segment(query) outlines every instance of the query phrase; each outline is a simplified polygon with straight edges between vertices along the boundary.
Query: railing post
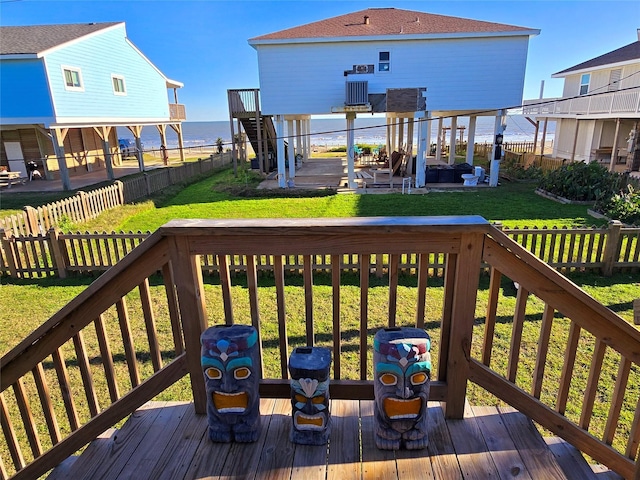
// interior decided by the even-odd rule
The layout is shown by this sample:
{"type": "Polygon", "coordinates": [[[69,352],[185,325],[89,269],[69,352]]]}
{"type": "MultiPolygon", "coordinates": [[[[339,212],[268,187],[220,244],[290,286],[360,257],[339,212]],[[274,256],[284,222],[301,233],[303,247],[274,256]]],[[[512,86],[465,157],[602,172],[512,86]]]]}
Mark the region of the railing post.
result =
{"type": "Polygon", "coordinates": [[[9,276],[14,278],[18,278],[17,272],[15,258],[16,253],[10,240],[10,234],[2,228],[0,228],[0,240],[4,253],[7,263],[9,271],[9,276]]]}
{"type": "Polygon", "coordinates": [[[30,206],[25,206],[23,210],[24,210],[26,218],[25,225],[27,229],[27,233],[31,235],[36,235],[39,233],[39,229],[37,215],[37,210],[30,206]]]}
{"type": "Polygon", "coordinates": [[[602,274],[605,276],[612,276],[614,264],[618,260],[620,245],[620,236],[622,224],[619,220],[613,220],[609,222],[606,242],[603,257],[603,261],[602,274]]]}
{"type": "Polygon", "coordinates": [[[199,255],[190,255],[189,250],[189,237],[173,236],[170,248],[171,265],[173,270],[180,312],[180,316],[183,329],[188,371],[190,375],[191,386],[193,394],[195,411],[199,414],[205,414],[207,405],[206,392],[201,364],[200,335],[208,326],[203,287],[202,272],[199,255]]]}
{"type": "Polygon", "coordinates": [[[57,228],[53,227],[48,230],[48,237],[50,246],[50,250],[52,253],[52,259],[58,275],[60,279],[66,278],[66,268],[65,255],[63,255],[60,243],[62,242],[59,238],[59,232],[57,228]]]}
{"type": "Polygon", "coordinates": [[[469,364],[478,287],[483,248],[484,233],[463,233],[460,244],[460,252],[457,256],[453,286],[453,292],[452,311],[449,336],[449,348],[447,362],[447,386],[445,414],[447,418],[463,418],[467,383],[469,375],[469,364]]]}
{"type": "Polygon", "coordinates": [[[86,221],[91,218],[91,213],[89,207],[88,200],[88,196],[86,192],[82,191],[78,191],[77,194],[80,198],[80,200],[82,208],[83,221],[86,221]]]}
{"type": "Polygon", "coordinates": [[[125,204],[124,191],[124,185],[122,181],[118,180],[114,182],[118,189],[118,198],[120,206],[125,204]]]}

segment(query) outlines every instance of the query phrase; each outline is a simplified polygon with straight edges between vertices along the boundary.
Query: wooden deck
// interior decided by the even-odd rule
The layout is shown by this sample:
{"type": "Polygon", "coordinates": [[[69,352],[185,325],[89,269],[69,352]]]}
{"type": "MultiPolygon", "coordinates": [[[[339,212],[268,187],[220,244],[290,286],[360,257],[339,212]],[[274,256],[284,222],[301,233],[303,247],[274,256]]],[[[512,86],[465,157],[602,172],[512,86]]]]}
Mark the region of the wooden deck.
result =
{"type": "Polygon", "coordinates": [[[472,479],[503,478],[544,479],[611,479],[620,477],[604,469],[589,466],[575,449],[557,438],[543,439],[530,421],[522,414],[510,408],[484,407],[466,407],[464,420],[445,420],[441,404],[429,402],[430,441],[428,449],[417,451],[380,451],[374,445],[373,401],[332,400],[332,433],[328,446],[301,446],[290,443],[288,437],[291,421],[289,399],[261,399],[262,429],[258,441],[250,444],[215,444],[208,439],[206,416],[195,415],[192,403],[179,402],[151,402],[143,406],[118,430],[112,429],[105,432],[87,448],[81,456],[69,458],[52,472],[48,479],[192,479],[217,478],[350,479],[355,478],[404,479],[472,479]]]}

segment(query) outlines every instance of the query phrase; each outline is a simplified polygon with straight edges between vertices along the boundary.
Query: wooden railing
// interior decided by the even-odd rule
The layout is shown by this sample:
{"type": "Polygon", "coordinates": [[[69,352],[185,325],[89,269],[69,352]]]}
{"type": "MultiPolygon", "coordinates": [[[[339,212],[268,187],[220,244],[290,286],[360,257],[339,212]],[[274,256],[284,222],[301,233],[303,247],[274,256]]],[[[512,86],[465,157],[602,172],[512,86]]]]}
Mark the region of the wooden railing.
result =
{"type": "Polygon", "coordinates": [[[381,327],[409,325],[427,329],[433,340],[433,378],[430,399],[446,402],[446,416],[461,418],[469,379],[627,478],[639,475],[636,459],[640,434],[639,375],[640,333],[480,217],[406,217],[386,218],[173,221],[162,227],[1,359],[0,402],[4,443],[0,443],[4,469],[17,478],[36,478],[188,374],[196,413],[206,411],[206,395],[201,371],[199,334],[210,324],[247,323],[257,327],[261,344],[262,397],[289,397],[287,359],[291,348],[303,345],[327,345],[333,350],[332,398],[371,399],[373,395],[371,352],[372,336],[381,327]],[[408,252],[418,257],[414,289],[399,288],[400,257],[408,252]],[[382,254],[389,259],[384,283],[371,278],[371,257],[382,254]],[[260,286],[255,260],[263,255],[272,257],[269,286],[260,286]],[[216,258],[219,283],[203,283],[202,256],[216,258]],[[430,255],[444,256],[444,279],[435,286],[428,266],[430,255]],[[576,398],[574,381],[584,369],[573,368],[577,362],[591,366],[583,398],[576,398]],[[506,278],[519,284],[515,306],[510,307],[500,280],[506,278]],[[313,257],[319,255],[331,257],[330,271],[321,278],[313,270],[313,257]],[[302,257],[301,275],[285,275],[284,260],[290,256],[302,257]],[[355,281],[344,276],[342,261],[348,256],[359,258],[355,281]],[[492,270],[488,296],[478,290],[483,262],[492,270]],[[244,277],[231,282],[230,259],[243,257],[244,277]],[[612,393],[599,392],[600,378],[610,378],[612,369],[616,379],[612,393]],[[598,414],[607,417],[604,432],[593,431],[590,419],[598,414]],[[531,328],[539,330],[535,345],[524,344],[522,333],[531,328]],[[562,366],[552,365],[551,350],[567,351],[562,366]],[[509,326],[511,340],[506,342],[503,324],[509,326]],[[484,319],[475,312],[484,306],[487,313],[484,319]]]}
{"type": "Polygon", "coordinates": [[[557,98],[545,100],[527,100],[524,105],[523,112],[524,115],[590,115],[613,114],[630,114],[640,112],[640,87],[635,87],[613,92],[604,92],[594,93],[582,96],[569,98],[557,98]]]}
{"type": "Polygon", "coordinates": [[[170,120],[177,120],[182,121],[186,120],[186,112],[185,105],[181,104],[173,103],[169,103],[170,120]]]}
{"type": "MultiPolygon", "coordinates": [[[[0,272],[19,278],[34,278],[46,276],[57,276],[64,279],[69,273],[100,273],[113,266],[151,233],[145,232],[81,232],[64,234],[53,228],[41,235],[12,235],[0,229],[0,272]]],[[[604,228],[590,227],[578,228],[556,227],[530,228],[503,228],[504,232],[548,264],[562,272],[577,271],[599,271],[608,276],[615,272],[640,270],[640,228],[625,227],[619,222],[614,221],[604,228]]],[[[399,268],[403,271],[412,271],[418,267],[419,259],[415,254],[404,254],[399,257],[399,268]]],[[[429,267],[437,277],[444,275],[445,256],[433,254],[429,258],[429,267]]],[[[371,270],[380,276],[388,267],[388,257],[383,255],[371,255],[371,270]]],[[[312,259],[314,271],[331,271],[331,256],[315,255],[312,259]]],[[[303,257],[291,256],[284,259],[285,271],[300,272],[303,268],[303,257]]],[[[217,258],[211,256],[202,256],[203,273],[214,274],[218,272],[217,258]]],[[[247,271],[243,256],[229,259],[229,268],[232,273],[247,271]]],[[[359,270],[360,259],[356,256],[346,257],[342,260],[343,270],[359,270]]],[[[273,266],[271,257],[266,256],[255,258],[258,271],[271,270],[273,266]]]]}

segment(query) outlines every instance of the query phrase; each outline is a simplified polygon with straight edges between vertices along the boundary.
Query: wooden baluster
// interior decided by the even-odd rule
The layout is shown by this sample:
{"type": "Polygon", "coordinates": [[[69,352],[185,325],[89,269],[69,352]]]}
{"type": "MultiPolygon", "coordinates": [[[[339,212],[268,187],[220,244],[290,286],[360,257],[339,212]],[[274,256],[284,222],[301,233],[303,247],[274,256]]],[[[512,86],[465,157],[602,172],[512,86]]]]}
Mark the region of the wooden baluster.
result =
{"type": "Polygon", "coordinates": [[[47,385],[42,363],[38,363],[36,367],[32,371],[36,385],[45,419],[53,446],[61,441],[61,436],[49,390],[48,383],[47,385]]]}
{"type": "Polygon", "coordinates": [[[79,428],[79,421],[70,386],[68,373],[62,353],[60,349],[56,349],[52,355],[64,404],[71,430],[74,431],[79,428]]]}
{"type": "Polygon", "coordinates": [[[426,294],[428,277],[429,263],[429,254],[425,253],[421,253],[418,257],[418,293],[416,313],[416,328],[425,329],[426,294]]]}
{"type": "Polygon", "coordinates": [[[446,258],[444,280],[444,294],[440,338],[440,345],[438,367],[438,380],[446,383],[447,375],[447,365],[449,350],[451,331],[452,315],[455,279],[455,274],[457,266],[458,254],[447,254],[446,258]]]}
{"type": "Polygon", "coordinates": [[[340,317],[340,294],[341,272],[340,255],[331,255],[332,295],[333,343],[333,351],[334,379],[339,380],[341,377],[341,340],[340,317]]]}
{"type": "Polygon", "coordinates": [[[32,452],[36,458],[42,454],[42,448],[37,431],[37,426],[33,417],[30,406],[26,397],[23,381],[21,377],[13,386],[14,393],[21,416],[26,435],[32,452]]]}
{"type": "Polygon", "coordinates": [[[19,470],[25,466],[25,461],[20,448],[18,439],[13,425],[10,421],[9,412],[5,401],[3,392],[0,392],[0,422],[12,460],[16,469],[19,470]]]}
{"type": "Polygon", "coordinates": [[[391,254],[389,260],[389,269],[388,273],[389,277],[389,297],[388,302],[389,306],[388,315],[388,325],[390,328],[395,327],[396,323],[397,305],[398,272],[399,258],[399,254],[391,254]]]}
{"type": "Polygon", "coordinates": [[[482,362],[489,367],[491,358],[496,319],[497,308],[502,276],[501,272],[492,266],[490,275],[489,298],[488,296],[487,311],[485,321],[484,337],[483,341],[482,362]]]}
{"type": "Polygon", "coordinates": [[[575,362],[577,347],[580,336],[581,329],[575,322],[571,322],[569,335],[561,377],[559,387],[556,409],[560,414],[565,414],[566,406],[571,381],[575,362]]]}
{"type": "Polygon", "coordinates": [[[603,437],[603,441],[609,445],[613,444],[613,440],[617,426],[624,398],[626,387],[628,380],[631,367],[631,363],[627,358],[622,357],[620,362],[615,385],[612,395],[612,400],[609,411],[603,437]]]}
{"type": "Polygon", "coordinates": [[[261,332],[260,312],[258,298],[258,287],[256,263],[255,256],[249,255],[247,258],[247,283],[249,298],[251,318],[251,324],[256,330],[258,336],[257,343],[259,351],[258,358],[260,363],[259,370],[264,378],[264,371],[263,350],[261,332]]]}
{"type": "Polygon", "coordinates": [[[281,379],[288,379],[288,338],[287,333],[285,304],[284,287],[284,270],[283,259],[281,255],[274,255],[274,273],[276,289],[278,326],[279,336],[280,359],[281,369],[281,379]]]}
{"type": "Polygon", "coordinates": [[[599,337],[596,342],[590,368],[589,376],[585,390],[583,404],[579,424],[583,429],[588,430],[593,410],[594,403],[599,381],[604,357],[606,349],[606,346],[599,337]]]}
{"type": "Polygon", "coordinates": [[[94,322],[101,357],[111,401],[114,402],[120,398],[113,361],[113,359],[104,324],[103,316],[101,314],[94,322]]]}
{"type": "Polygon", "coordinates": [[[369,281],[370,262],[371,258],[370,254],[364,254],[360,256],[360,333],[360,380],[367,380],[368,340],[368,315],[369,281]]]}
{"type": "Polygon", "coordinates": [[[165,263],[162,268],[162,274],[165,288],[168,310],[170,319],[175,351],[175,355],[178,356],[183,353],[184,350],[182,332],[180,324],[180,318],[178,306],[178,300],[175,287],[175,283],[173,275],[173,271],[170,263],[165,263]]]}
{"type": "Polygon", "coordinates": [[[147,336],[149,343],[150,355],[153,367],[155,372],[159,371],[162,367],[161,349],[160,348],[157,336],[155,319],[151,303],[151,297],[149,289],[149,282],[147,277],[139,286],[139,290],[141,301],[147,336]]]}
{"type": "Polygon", "coordinates": [[[538,351],[536,357],[536,361],[533,376],[532,395],[536,398],[540,398],[541,391],[544,378],[545,365],[549,346],[551,331],[555,310],[550,305],[546,304],[544,310],[541,323],[541,328],[538,343],[538,351]]]}
{"type": "MultiPolygon", "coordinates": [[[[638,448],[640,444],[640,396],[637,402],[633,421],[631,425],[631,428],[628,441],[626,446],[625,455],[626,456],[631,459],[635,459],[638,452],[638,448]]],[[[636,467],[636,471],[640,473],[640,463],[637,463],[636,467]]]]}
{"type": "Polygon", "coordinates": [[[515,383],[516,379],[522,337],[522,333],[526,312],[526,308],[529,292],[520,284],[517,294],[515,312],[513,321],[509,357],[507,369],[508,374],[507,375],[508,380],[515,383]]]}
{"type": "Polygon", "coordinates": [[[548,263],[554,265],[560,263],[560,259],[558,256],[556,259],[556,253],[555,253],[557,234],[556,229],[557,231],[557,225],[552,227],[553,232],[550,235],[549,256],[548,263]]]}
{"type": "Polygon", "coordinates": [[[305,299],[305,314],[306,336],[306,340],[307,346],[314,346],[314,328],[313,305],[313,268],[311,255],[303,255],[303,276],[305,299]]]}
{"type": "Polygon", "coordinates": [[[92,417],[96,416],[99,412],[98,400],[95,391],[91,372],[88,359],[83,335],[81,330],[72,338],[81,375],[90,413],[92,417]]]}
{"type": "Polygon", "coordinates": [[[231,294],[231,284],[228,259],[227,255],[218,255],[218,261],[223,300],[225,319],[225,323],[231,326],[234,322],[234,318],[231,294]]]}
{"type": "Polygon", "coordinates": [[[125,357],[128,365],[128,369],[132,387],[136,387],[140,384],[140,380],[135,353],[135,348],[131,332],[125,296],[116,302],[116,307],[118,315],[119,324],[125,352],[125,357]]]}

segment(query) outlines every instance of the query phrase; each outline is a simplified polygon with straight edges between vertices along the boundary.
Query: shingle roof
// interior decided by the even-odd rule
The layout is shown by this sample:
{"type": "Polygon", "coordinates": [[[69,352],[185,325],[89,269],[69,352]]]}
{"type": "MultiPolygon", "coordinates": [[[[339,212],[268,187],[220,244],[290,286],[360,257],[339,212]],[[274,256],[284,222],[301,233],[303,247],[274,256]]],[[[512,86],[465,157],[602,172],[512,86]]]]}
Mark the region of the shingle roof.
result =
{"type": "Polygon", "coordinates": [[[552,75],[560,75],[576,71],[612,64],[614,64],[627,61],[640,60],[640,41],[637,41],[610,52],[594,58],[554,74],[552,75]]]}
{"type": "Polygon", "coordinates": [[[0,55],[19,54],[36,54],[65,43],[79,38],[91,33],[119,24],[120,22],[108,22],[104,23],[67,24],[47,25],[25,26],[4,26],[0,27],[0,55]]]}
{"type": "Polygon", "coordinates": [[[315,22],[268,34],[252,38],[248,41],[306,39],[313,39],[337,37],[364,37],[407,34],[422,35],[445,34],[519,32],[526,35],[539,31],[529,28],[427,13],[393,8],[371,8],[315,22]],[[368,23],[364,20],[368,16],[368,23]]]}

